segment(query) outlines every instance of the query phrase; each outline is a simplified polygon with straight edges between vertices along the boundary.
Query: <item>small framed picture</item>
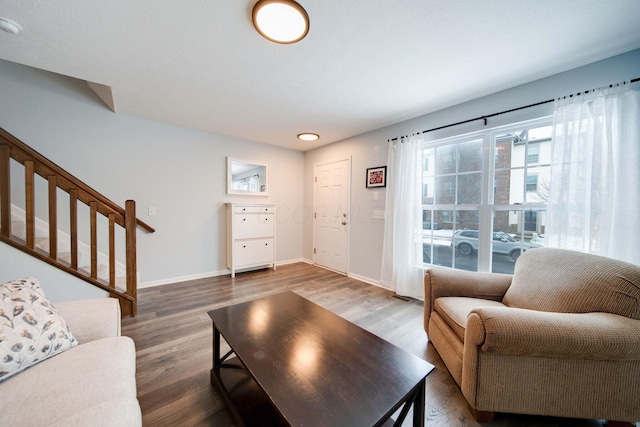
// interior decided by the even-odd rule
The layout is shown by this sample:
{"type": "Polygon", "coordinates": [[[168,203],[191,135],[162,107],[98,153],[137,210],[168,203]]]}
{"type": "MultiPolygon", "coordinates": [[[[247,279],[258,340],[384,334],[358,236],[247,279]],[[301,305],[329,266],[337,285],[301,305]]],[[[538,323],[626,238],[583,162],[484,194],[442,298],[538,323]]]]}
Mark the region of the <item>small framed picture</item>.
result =
{"type": "Polygon", "coordinates": [[[368,168],[366,171],[366,188],[386,187],[386,174],[387,166],[379,166],[381,167],[368,168]]]}

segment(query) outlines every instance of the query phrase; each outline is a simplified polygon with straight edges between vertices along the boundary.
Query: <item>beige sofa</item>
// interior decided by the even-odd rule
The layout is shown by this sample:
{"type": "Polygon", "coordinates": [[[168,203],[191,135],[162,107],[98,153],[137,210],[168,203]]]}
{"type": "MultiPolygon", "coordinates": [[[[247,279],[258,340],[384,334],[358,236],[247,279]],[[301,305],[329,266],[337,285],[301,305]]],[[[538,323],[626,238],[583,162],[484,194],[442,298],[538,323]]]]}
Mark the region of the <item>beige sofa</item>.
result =
{"type": "Polygon", "coordinates": [[[431,268],[424,274],[425,306],[424,326],[429,338],[457,383],[476,418],[488,422],[494,412],[516,413],[633,422],[640,419],[640,267],[598,256],[550,248],[536,248],[523,253],[516,263],[513,275],[468,272],[442,268],[431,268]]]}
{"type": "Polygon", "coordinates": [[[120,336],[120,308],[116,299],[104,298],[100,299],[57,303],[54,305],[80,344],[72,348],[45,360],[0,383],[0,426],[141,426],[141,412],[136,396],[136,381],[135,376],[136,362],[135,347],[131,338],[120,336]]]}

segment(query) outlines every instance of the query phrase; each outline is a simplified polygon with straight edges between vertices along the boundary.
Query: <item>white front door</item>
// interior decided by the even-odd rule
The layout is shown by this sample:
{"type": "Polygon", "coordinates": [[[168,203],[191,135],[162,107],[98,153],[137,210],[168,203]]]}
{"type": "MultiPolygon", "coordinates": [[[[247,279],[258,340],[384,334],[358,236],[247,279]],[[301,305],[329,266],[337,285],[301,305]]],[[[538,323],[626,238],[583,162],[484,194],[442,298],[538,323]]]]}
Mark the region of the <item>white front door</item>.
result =
{"type": "Polygon", "coordinates": [[[338,161],[315,166],[314,201],[314,251],[316,264],[342,273],[347,273],[348,259],[349,202],[350,178],[350,161],[346,159],[338,161]]]}

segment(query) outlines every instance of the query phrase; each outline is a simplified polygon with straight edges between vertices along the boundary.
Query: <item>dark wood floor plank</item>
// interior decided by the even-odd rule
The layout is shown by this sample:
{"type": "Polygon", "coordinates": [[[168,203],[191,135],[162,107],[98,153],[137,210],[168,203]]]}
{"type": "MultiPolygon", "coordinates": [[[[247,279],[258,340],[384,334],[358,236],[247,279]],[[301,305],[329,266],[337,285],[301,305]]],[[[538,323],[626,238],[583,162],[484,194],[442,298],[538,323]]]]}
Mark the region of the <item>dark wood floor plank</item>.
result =
{"type": "MultiPolygon", "coordinates": [[[[225,275],[138,290],[138,317],[123,319],[122,334],[132,337],[136,343],[138,398],[142,409],[144,426],[234,426],[233,421],[220,394],[210,384],[210,372],[212,361],[212,324],[207,312],[220,307],[286,291],[293,291],[436,366],[435,370],[427,377],[426,404],[426,426],[481,426],[473,420],[460,391],[444,366],[433,346],[429,345],[422,323],[423,305],[420,301],[405,302],[392,297],[392,292],[327,270],[303,263],[280,266],[276,271],[269,269],[237,274],[235,279],[225,275]]],[[[492,423],[481,425],[494,427],[583,426],[603,426],[601,421],[498,414],[492,423]]],[[[224,342],[223,353],[229,349],[224,342]]]]}

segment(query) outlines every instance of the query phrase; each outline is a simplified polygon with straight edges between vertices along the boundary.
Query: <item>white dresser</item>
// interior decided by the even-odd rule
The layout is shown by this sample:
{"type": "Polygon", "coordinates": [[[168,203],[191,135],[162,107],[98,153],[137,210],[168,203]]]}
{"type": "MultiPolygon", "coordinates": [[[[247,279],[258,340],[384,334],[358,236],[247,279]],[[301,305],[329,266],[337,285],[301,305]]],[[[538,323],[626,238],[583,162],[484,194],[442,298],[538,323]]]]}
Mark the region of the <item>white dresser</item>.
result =
{"type": "Polygon", "coordinates": [[[276,269],[275,262],[275,204],[239,203],[226,203],[227,215],[227,266],[231,271],[231,277],[235,277],[236,270],[241,269],[271,265],[276,269]]]}

